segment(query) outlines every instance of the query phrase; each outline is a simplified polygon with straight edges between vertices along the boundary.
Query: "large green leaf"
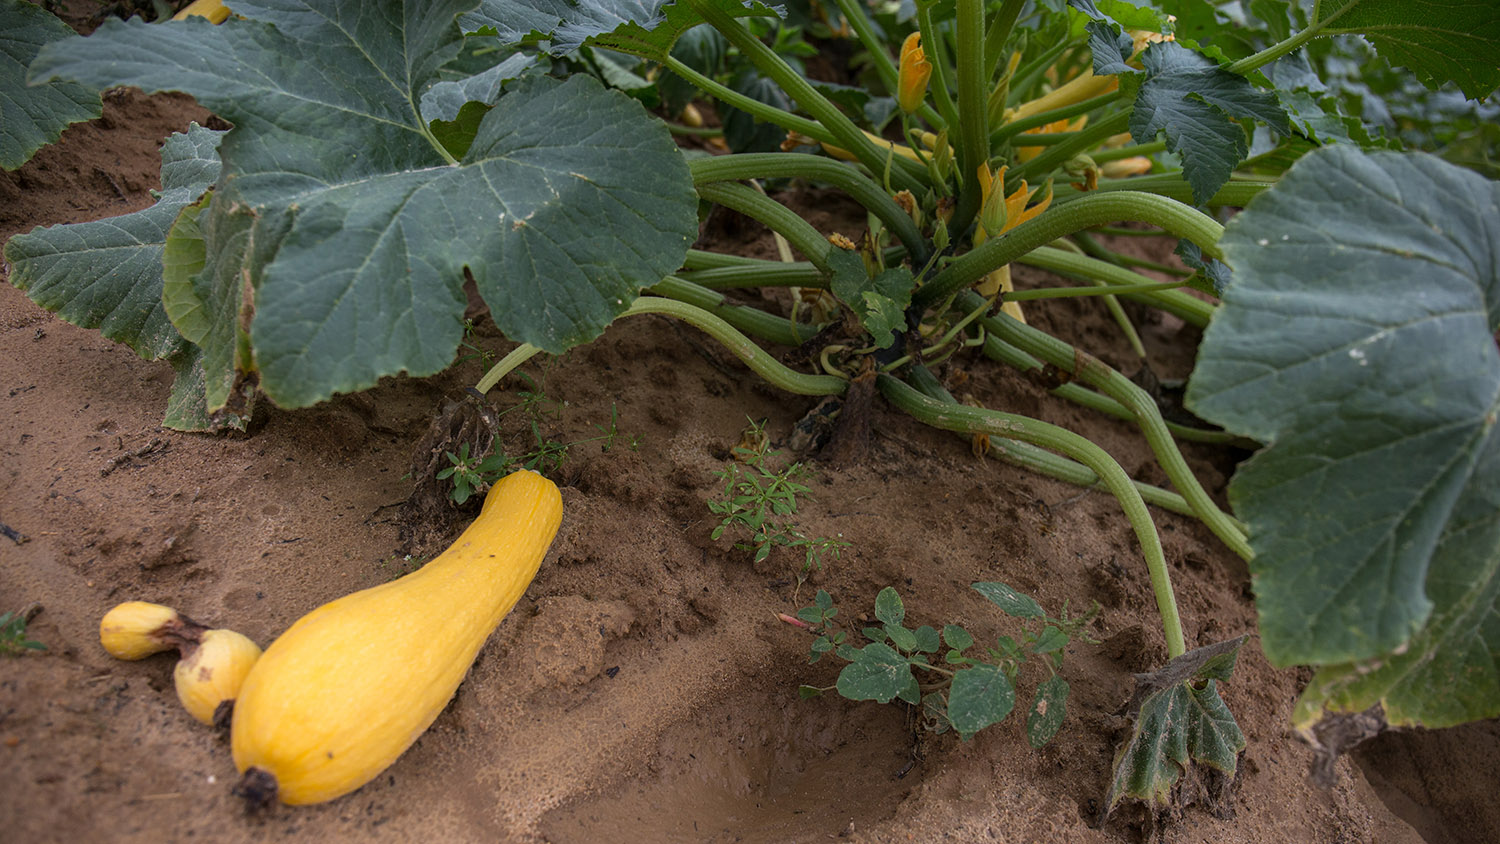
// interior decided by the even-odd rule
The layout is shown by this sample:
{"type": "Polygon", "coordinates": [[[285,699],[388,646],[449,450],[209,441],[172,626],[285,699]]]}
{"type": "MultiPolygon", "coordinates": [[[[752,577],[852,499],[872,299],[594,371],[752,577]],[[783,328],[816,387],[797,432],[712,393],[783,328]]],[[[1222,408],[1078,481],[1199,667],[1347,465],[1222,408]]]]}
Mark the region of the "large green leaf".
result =
{"type": "Polygon", "coordinates": [[[17,0],[0,0],[0,169],[20,168],[41,147],[57,140],[69,124],[98,117],[102,110],[98,91],[79,84],[59,83],[30,87],[26,86],[26,69],[43,45],[61,40],[75,40],[79,37],[57,17],[34,4],[17,0]]]}
{"type": "Polygon", "coordinates": [[[1357,33],[1366,36],[1390,63],[1407,67],[1426,85],[1433,88],[1452,80],[1471,100],[1486,97],[1500,85],[1500,4],[1490,0],[1327,0],[1318,6],[1323,20],[1332,19],[1326,33],[1357,33]]]}
{"type": "Polygon", "coordinates": [[[1168,150],[1179,154],[1196,201],[1203,204],[1227,182],[1236,165],[1248,155],[1249,145],[1245,129],[1233,118],[1252,118],[1266,122],[1285,135],[1291,130],[1287,118],[1274,93],[1257,89],[1244,78],[1221,68],[1214,61],[1172,42],[1151,44],[1140,58],[1146,71],[1130,119],[1131,135],[1144,143],[1163,133],[1168,150]]]}
{"type": "Polygon", "coordinates": [[[79,326],[100,329],[105,337],[124,343],[146,359],[162,358],[180,350],[183,340],[170,322],[162,304],[162,254],[168,231],[181,210],[199,199],[218,177],[220,165],[216,151],[224,133],[192,125],[187,133],[173,134],[162,146],[162,192],[157,202],[147,209],[117,217],[83,223],[53,226],[13,237],[3,251],[12,268],[10,280],[38,304],[79,326]]]}
{"type": "Polygon", "coordinates": [[[370,386],[381,376],[405,371],[425,375],[448,366],[461,338],[465,269],[473,276],[498,326],[511,337],[557,353],[594,337],[646,287],[677,267],[696,231],[696,200],[685,163],[666,130],[637,104],[585,77],[522,79],[484,116],[463,158],[456,162],[434,138],[418,106],[423,92],[438,82],[463,40],[454,19],[471,4],[463,0],[440,3],[243,2],[234,10],[255,20],[231,19],[224,24],[108,22],[87,40],[45,49],[32,70],[40,78],[67,77],[98,84],[186,91],[236,125],[222,145],[225,175],[214,213],[253,215],[256,221],[248,275],[256,281],[250,337],[261,387],[276,402],[294,407],[370,386]]]}
{"type": "Polygon", "coordinates": [[[1324,705],[1347,711],[1383,701],[1394,723],[1449,723],[1500,713],[1500,631],[1496,602],[1500,564],[1500,461],[1494,428],[1500,408],[1500,358],[1494,337],[1500,318],[1500,185],[1431,156],[1359,152],[1343,144],[1309,153],[1230,224],[1221,244],[1236,277],[1204,339],[1187,402],[1200,415],[1272,444],[1241,467],[1230,486],[1231,501],[1251,527],[1252,563],[1264,650],[1274,663],[1324,665],[1303,702],[1303,720],[1314,718],[1324,705]]]}

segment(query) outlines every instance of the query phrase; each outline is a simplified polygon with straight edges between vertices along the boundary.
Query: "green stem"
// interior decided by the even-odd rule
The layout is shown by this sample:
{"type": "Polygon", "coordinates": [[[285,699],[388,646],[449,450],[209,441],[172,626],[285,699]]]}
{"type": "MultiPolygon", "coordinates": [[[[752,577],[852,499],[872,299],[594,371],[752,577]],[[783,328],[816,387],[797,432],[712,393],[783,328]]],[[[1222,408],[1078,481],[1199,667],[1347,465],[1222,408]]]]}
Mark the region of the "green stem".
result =
{"type": "Polygon", "coordinates": [[[1206,327],[1216,308],[1212,304],[1184,292],[1167,290],[1154,292],[1130,293],[1118,288],[1134,287],[1150,283],[1148,278],[1124,268],[1096,259],[1052,247],[1040,247],[1019,258],[1016,262],[1072,277],[1093,282],[1101,281],[1117,287],[1110,291],[1168,312],[1199,328],[1206,327]]]}
{"type": "Polygon", "coordinates": [[[990,141],[992,145],[996,145],[1008,139],[1032,129],[1092,112],[1096,109],[1111,104],[1122,97],[1118,92],[1109,92],[1074,104],[1038,113],[1027,118],[1006,123],[991,133],[990,141]]]}
{"type": "Polygon", "coordinates": [[[944,402],[928,397],[893,376],[881,374],[877,376],[877,387],[890,403],[924,423],[941,429],[1013,439],[1063,454],[1092,470],[1120,503],[1140,543],[1163,626],[1169,659],[1179,656],[1186,650],[1179,613],[1159,536],[1142,496],[1126,473],[1109,454],[1089,440],[1063,428],[1023,416],[944,402]]]}
{"type": "Polygon", "coordinates": [[[1014,106],[1036,86],[1043,76],[1072,45],[1067,39],[1061,39],[1028,62],[1019,66],[1013,78],[1007,100],[1007,106],[1014,106]]]}
{"type": "Polygon", "coordinates": [[[668,130],[673,135],[700,137],[714,137],[723,135],[723,128],[707,126],[703,127],[695,127],[670,123],[666,123],[668,130]]]}
{"type": "Polygon", "coordinates": [[[1129,293],[1151,292],[1179,288],[1182,283],[1173,281],[1123,286],[1060,287],[1020,290],[1004,294],[1004,301],[1014,301],[1018,302],[1058,298],[1067,298],[1115,295],[1129,293]]]}
{"type": "Polygon", "coordinates": [[[761,222],[784,237],[823,273],[831,273],[827,258],[831,247],[826,237],[800,216],[776,201],[742,184],[731,182],[712,182],[697,185],[696,189],[701,199],[719,204],[745,214],[761,222]]]}
{"type": "Polygon", "coordinates": [[[693,305],[717,316],[736,328],[771,343],[786,346],[797,346],[817,335],[821,327],[794,323],[789,320],[755,308],[729,303],[722,294],[681,278],[669,276],[650,288],[649,292],[693,305]]]}
{"type": "Polygon", "coordinates": [[[959,129],[956,141],[961,178],[959,198],[950,227],[953,231],[963,231],[977,214],[982,200],[978,169],[988,166],[989,150],[988,117],[988,88],[989,70],[984,63],[984,0],[957,0],[955,24],[957,38],[956,61],[959,129]]]}
{"type": "MultiPolygon", "coordinates": [[[[1195,514],[1222,541],[1247,561],[1253,554],[1241,525],[1219,509],[1191,471],[1171,435],[1153,398],[1144,390],[1104,363],[1064,342],[1001,313],[980,321],[986,330],[1002,341],[1072,374],[1075,379],[1098,389],[1130,410],[1167,476],[1192,507],[1195,514]]],[[[977,294],[968,293],[958,298],[959,308],[967,307],[982,300],[977,294]]]]}
{"type": "Polygon", "coordinates": [[[835,135],[819,123],[759,101],[733,90],[710,78],[699,73],[679,60],[669,55],[663,60],[663,67],[677,74],[717,100],[747,113],[758,119],[804,135],[820,142],[836,143],[835,135]]]}
{"type": "MultiPolygon", "coordinates": [[[[1022,441],[998,438],[990,441],[990,450],[1003,461],[1046,476],[1085,488],[1108,490],[1098,475],[1083,464],[1022,441]]],[[[1133,479],[1133,484],[1147,504],[1190,517],[1195,515],[1185,500],[1180,495],[1133,479]]],[[[949,404],[958,403],[925,366],[917,365],[911,368],[909,378],[911,385],[930,397],[949,404]]]]}
{"type": "Polygon", "coordinates": [[[1090,153],[1090,157],[1098,164],[1139,156],[1146,156],[1161,152],[1166,150],[1166,141],[1155,141],[1146,143],[1128,145],[1110,150],[1102,150],[1090,153]]]}
{"type": "Polygon", "coordinates": [[[844,394],[848,382],[843,379],[827,375],[812,375],[798,372],[785,366],[724,320],[696,306],[672,299],[644,296],[639,298],[623,313],[622,317],[651,313],[666,315],[682,320],[705,332],[723,345],[754,371],[774,386],[795,394],[816,396],[844,394]]]}
{"type": "MultiPolygon", "coordinates": [[[[818,396],[844,394],[848,381],[833,376],[803,374],[787,368],[726,321],[695,305],[673,299],[642,295],[620,317],[654,313],[674,317],[699,328],[719,342],[774,386],[795,394],[818,396]]],[[[475,385],[481,393],[489,392],[505,375],[542,350],[524,342],[504,357],[475,385]]]]}
{"type": "Polygon", "coordinates": [[[1147,222],[1198,244],[1207,257],[1223,259],[1217,244],[1224,228],[1207,215],[1179,202],[1151,194],[1131,191],[1093,193],[1049,210],[1000,237],[991,239],[957,259],[914,293],[913,303],[922,307],[930,306],[975,283],[988,273],[1062,237],[1102,224],[1126,220],[1147,222]]]}
{"type": "Polygon", "coordinates": [[[1086,232],[1078,232],[1073,235],[1073,240],[1088,254],[1103,261],[1127,268],[1135,267],[1178,276],[1193,276],[1193,270],[1169,266],[1153,261],[1117,253],[1105,247],[1086,232]]]}
{"type": "MultiPolygon", "coordinates": [[[[1094,191],[1079,191],[1066,184],[1059,184],[1054,187],[1054,203],[1064,203],[1074,201],[1081,196],[1123,190],[1143,191],[1167,197],[1186,204],[1196,204],[1191,187],[1179,171],[1118,179],[1101,180],[1094,191]]],[[[1276,177],[1235,175],[1206,204],[1212,206],[1227,206],[1242,207],[1259,194],[1276,183],[1276,177]]]]}
{"type": "Polygon", "coordinates": [[[1002,54],[1004,46],[1008,42],[1020,13],[1025,5],[1025,0],[1005,0],[1000,9],[993,17],[984,39],[984,47],[983,60],[986,73],[985,77],[987,85],[1002,62],[1002,54]]]}
{"type": "Polygon", "coordinates": [[[1318,36],[1336,20],[1346,12],[1360,4],[1358,0],[1348,3],[1328,17],[1321,20],[1316,20],[1307,28],[1261,51],[1232,63],[1225,68],[1229,71],[1244,76],[1294,51],[1318,36]]]}
{"type": "MultiPolygon", "coordinates": [[[[1135,422],[1135,414],[1119,402],[1077,383],[1070,382],[1051,389],[1052,394],[1067,401],[1128,422],[1135,422]]],[[[1024,372],[1029,372],[1043,369],[1043,363],[1029,354],[989,334],[984,340],[983,351],[985,356],[1024,372]]],[[[1178,439],[1209,444],[1253,448],[1259,445],[1224,431],[1203,429],[1167,422],[1167,429],[1178,439]]]]}
{"type": "Polygon", "coordinates": [[[749,265],[722,267],[680,272],[679,277],[705,288],[713,290],[758,287],[797,287],[827,289],[828,283],[826,278],[812,263],[803,261],[790,263],[766,262],[772,266],[749,265]]]}
{"type": "Polygon", "coordinates": [[[497,362],[476,384],[475,389],[482,394],[486,393],[496,385],[504,376],[543,350],[528,343],[522,343],[497,362]]]}
{"type": "MultiPolygon", "coordinates": [[[[837,145],[849,151],[872,173],[885,173],[889,152],[878,147],[832,103],[738,20],[712,0],[686,0],[696,13],[716,29],[766,76],[776,83],[787,95],[834,135],[837,145]]],[[[898,187],[918,192],[921,188],[920,181],[900,165],[890,167],[892,180],[898,187]]]]}
{"type": "Polygon", "coordinates": [[[828,158],[798,153],[750,153],[696,159],[688,163],[695,184],[775,177],[797,178],[830,184],[840,188],[877,217],[898,237],[918,265],[925,264],[928,254],[928,243],[908,213],[895,203],[882,187],[851,167],[828,158]]]}

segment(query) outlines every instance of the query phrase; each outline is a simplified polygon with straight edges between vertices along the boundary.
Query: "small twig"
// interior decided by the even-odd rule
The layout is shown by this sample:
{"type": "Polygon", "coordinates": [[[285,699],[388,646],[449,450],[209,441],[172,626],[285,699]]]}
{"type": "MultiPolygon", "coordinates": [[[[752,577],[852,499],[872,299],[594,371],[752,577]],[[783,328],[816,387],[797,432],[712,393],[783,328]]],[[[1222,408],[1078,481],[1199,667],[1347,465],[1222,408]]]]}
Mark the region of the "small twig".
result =
{"type": "Polygon", "coordinates": [[[164,450],[165,446],[164,441],[159,438],[154,438],[143,447],[125,452],[108,460],[100,471],[100,477],[106,476],[121,466],[128,464],[135,459],[143,457],[159,450],[164,450]]]}

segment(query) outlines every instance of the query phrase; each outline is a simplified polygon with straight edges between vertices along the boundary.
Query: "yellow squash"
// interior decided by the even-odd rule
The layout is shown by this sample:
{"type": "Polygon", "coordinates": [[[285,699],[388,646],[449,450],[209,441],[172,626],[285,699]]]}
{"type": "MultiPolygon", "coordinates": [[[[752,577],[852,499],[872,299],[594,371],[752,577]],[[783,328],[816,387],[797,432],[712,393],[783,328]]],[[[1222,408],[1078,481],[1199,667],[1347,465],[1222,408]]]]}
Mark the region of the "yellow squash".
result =
{"type": "Polygon", "coordinates": [[[210,629],[201,635],[196,645],[184,649],[183,656],[174,669],[174,683],[179,700],[189,713],[202,723],[221,727],[229,725],[227,720],[221,720],[220,707],[233,706],[245,678],[261,654],[261,649],[246,636],[228,629],[210,629]]]}
{"type": "Polygon", "coordinates": [[[236,767],[245,774],[237,790],[254,800],[275,796],[288,805],[319,803],[356,790],[391,764],[425,731],[449,701],[483,643],[526,590],[559,527],[563,508],[557,487],[540,475],[522,470],[509,475],[490,490],[478,518],[449,549],[417,571],[395,581],[337,599],[305,615],[267,648],[246,679],[234,709],[231,746],[236,767]]]}

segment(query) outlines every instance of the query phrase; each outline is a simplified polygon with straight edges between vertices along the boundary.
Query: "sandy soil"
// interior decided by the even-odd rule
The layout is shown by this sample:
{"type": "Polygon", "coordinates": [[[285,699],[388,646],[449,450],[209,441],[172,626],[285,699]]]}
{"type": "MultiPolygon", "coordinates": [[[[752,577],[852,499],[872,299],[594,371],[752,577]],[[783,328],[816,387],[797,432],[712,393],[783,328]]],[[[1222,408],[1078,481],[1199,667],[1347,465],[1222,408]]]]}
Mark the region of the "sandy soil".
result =
{"type": "MultiPolygon", "coordinates": [[[[814,402],[772,391],[693,331],[656,317],[633,319],[560,359],[526,367],[553,402],[538,423],[549,438],[581,440],[618,412],[618,428],[639,446],[577,445],[557,475],[566,506],[563,529],[526,596],[490,639],[450,707],[393,768],[357,793],[323,805],[250,815],[228,791],[236,776],[224,737],[190,719],[172,695],[171,657],[115,662],[97,645],[98,618],[120,600],[153,600],[267,643],[303,613],[339,595],[388,580],[416,564],[395,554],[410,453],[443,401],[477,379],[482,364],[469,359],[438,378],[389,378],[376,389],[294,413],[264,406],[248,436],[191,436],[159,427],[172,370],[50,316],[3,283],[0,305],[0,518],[27,541],[0,540],[0,610],[41,603],[29,633],[48,650],[0,662],[0,812],[7,840],[34,842],[491,841],[895,841],[1126,842],[1157,834],[1172,842],[1422,842],[1346,759],[1329,791],[1308,783],[1306,751],[1283,730],[1301,675],[1269,667],[1252,638],[1224,695],[1250,742],[1225,803],[1190,807],[1153,829],[1130,807],[1095,825],[1134,672],[1153,668],[1165,655],[1142,560],[1115,501],[972,455],[967,441],[925,428],[877,403],[869,457],[853,466],[817,467],[798,517],[810,536],[842,536],[852,547],[807,585],[796,584],[797,558],[780,550],[762,564],[710,536],[716,477],[750,419],[763,420],[776,448],[814,402]],[[774,618],[804,605],[820,585],[849,613],[868,612],[879,588],[897,586],[913,623],[958,622],[985,638],[1017,630],[966,585],[1002,579],[1054,608],[1100,602],[1094,645],[1074,644],[1062,672],[1075,691],[1062,735],[1040,752],[1028,748],[1017,716],[969,741],[923,734],[903,706],[796,698],[798,684],[831,685],[838,666],[807,663],[808,636],[774,618]]],[[[0,174],[0,238],[44,224],[90,220],[150,204],[162,137],[206,116],[189,99],[112,94],[103,119],[74,129],[19,172],[0,174]]],[[[1255,630],[1246,566],[1194,521],[1157,511],[1192,647],[1255,630]]],[[[1132,427],[1066,406],[1023,378],[976,358],[959,358],[942,375],[989,406],[1029,413],[1091,435],[1141,480],[1165,481],[1132,427]]],[[[1031,307],[1032,319],[1130,372],[1128,350],[1096,302],[1031,307]]],[[[1196,334],[1138,311],[1147,344],[1166,375],[1185,375],[1196,334]]],[[[1199,447],[1188,458],[1213,489],[1221,488],[1238,455],[1199,447]]],[[[527,448],[530,422],[518,411],[503,417],[503,446],[527,448]]],[[[1418,797],[1429,841],[1466,840],[1418,797]]],[[[828,225],[860,234],[840,207],[812,193],[791,200],[821,202],[828,225]]],[[[733,224],[722,236],[765,251],[764,233],[733,224]]],[[[476,345],[500,353],[510,345],[481,319],[476,345]]],[[[518,404],[515,382],[491,395],[502,410],[518,404]]]]}

